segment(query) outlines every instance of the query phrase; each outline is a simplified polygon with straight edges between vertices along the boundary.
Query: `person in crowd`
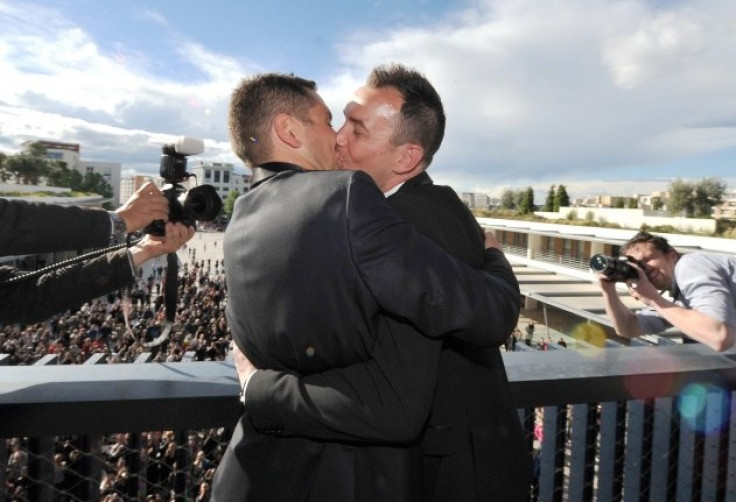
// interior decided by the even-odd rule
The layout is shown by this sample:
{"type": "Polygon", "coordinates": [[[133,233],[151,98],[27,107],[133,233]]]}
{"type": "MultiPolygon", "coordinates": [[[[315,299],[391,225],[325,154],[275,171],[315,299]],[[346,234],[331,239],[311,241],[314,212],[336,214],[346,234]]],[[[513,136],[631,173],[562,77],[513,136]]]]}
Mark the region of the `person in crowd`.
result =
{"type": "MultiPolygon", "coordinates": [[[[341,416],[330,423],[352,422],[359,433],[342,432],[342,440],[369,442],[364,446],[294,437],[283,423],[261,423],[249,412],[240,419],[212,486],[212,500],[406,500],[415,495],[417,470],[396,468],[397,462],[411,461],[404,450],[386,446],[386,442],[402,443],[415,440],[427,418],[433,394],[441,336],[450,334],[477,344],[496,345],[504,342],[515,321],[505,330],[486,332],[486,327],[507,324],[506,312],[518,307],[518,295],[493,273],[495,263],[482,273],[453,258],[393,212],[370,176],[360,171],[336,171],[336,137],[329,111],[315,89],[315,83],[293,76],[266,73],[244,80],[234,92],[230,110],[231,136],[235,151],[253,170],[253,187],[238,200],[225,236],[224,249],[229,298],[227,315],[234,342],[257,367],[311,374],[369,359],[373,350],[375,373],[363,376],[360,386],[344,382],[334,393],[341,401],[341,416]],[[409,322],[427,337],[407,332],[409,322]]],[[[314,422],[315,433],[325,427],[314,422]]]]}
{"type": "MultiPolygon", "coordinates": [[[[11,281],[27,272],[12,267],[0,266],[0,323],[30,322],[42,320],[55,313],[80,305],[86,301],[134,283],[140,264],[155,257],[175,251],[193,236],[195,230],[180,223],[167,222],[164,237],[147,235],[132,247],[112,252],[85,262],[67,266],[29,279],[11,281]]],[[[114,212],[76,207],[66,207],[12,200],[0,199],[0,256],[44,253],[58,251],[106,247],[116,237],[141,230],[154,220],[168,220],[168,201],[151,182],[140,188],[121,208],[114,212]]]]}
{"type": "Polygon", "coordinates": [[[634,312],[627,308],[617,294],[615,282],[603,273],[596,274],[602,291],[607,315],[612,321],[618,335],[631,338],[651,333],[657,333],[674,326],[692,340],[702,343],[717,351],[724,351],[733,347],[736,339],[736,256],[702,252],[681,254],[663,237],[643,231],[635,235],[621,247],[621,254],[631,258],[630,265],[637,270],[638,278],[625,281],[631,296],[645,305],[644,309],[634,312]]]}
{"type": "MultiPolygon", "coordinates": [[[[485,239],[491,250],[483,254],[484,234],[477,221],[451,188],[434,185],[426,171],[444,136],[445,116],[441,100],[431,83],[419,73],[400,65],[376,67],[345,109],[345,123],[337,134],[337,150],[342,169],[360,170],[369,173],[397,213],[456,257],[477,268],[481,268],[484,258],[496,262],[498,281],[504,281],[509,296],[518,299],[515,308],[505,313],[507,320],[500,325],[485,327],[485,331],[499,331],[506,336],[487,336],[499,340],[507,339],[517,322],[520,303],[517,283],[510,266],[490,234],[485,239]]],[[[417,449],[421,450],[424,501],[525,500],[530,486],[531,461],[513,402],[499,346],[480,347],[449,337],[441,348],[437,384],[429,420],[417,449]]],[[[327,389],[340,386],[339,382],[360,383],[353,375],[369,373],[372,361],[314,376],[306,376],[290,385],[284,383],[299,377],[279,371],[267,371],[250,381],[245,397],[246,410],[263,422],[281,423],[283,414],[295,413],[288,432],[299,434],[316,434],[312,421],[324,421],[320,437],[329,438],[336,420],[343,419],[339,429],[360,436],[360,428],[351,415],[340,413],[341,400],[330,394],[327,389]]],[[[247,373],[248,358],[239,353],[237,360],[247,373]]]]}

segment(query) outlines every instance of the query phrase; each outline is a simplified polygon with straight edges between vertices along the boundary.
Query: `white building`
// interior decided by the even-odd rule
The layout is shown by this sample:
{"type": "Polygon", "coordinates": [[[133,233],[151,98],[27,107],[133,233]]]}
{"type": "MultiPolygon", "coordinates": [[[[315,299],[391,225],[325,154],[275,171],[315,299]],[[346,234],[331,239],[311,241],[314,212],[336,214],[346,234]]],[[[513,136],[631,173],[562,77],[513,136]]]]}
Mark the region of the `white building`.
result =
{"type": "Polygon", "coordinates": [[[113,204],[117,204],[121,196],[120,180],[121,182],[121,163],[93,161],[84,160],[80,158],[80,145],[75,143],[58,142],[41,140],[42,141],[27,141],[22,144],[25,150],[33,143],[41,144],[46,150],[46,157],[50,160],[62,162],[66,164],[67,168],[76,170],[83,175],[87,173],[97,173],[103,176],[106,182],[112,187],[113,193],[113,204]]]}
{"type": "Polygon", "coordinates": [[[121,200],[121,163],[113,162],[92,161],[80,160],[76,169],[84,175],[88,173],[99,173],[113,189],[113,198],[114,204],[121,203],[126,199],[121,200]]]}
{"type": "Polygon", "coordinates": [[[491,200],[489,196],[483,193],[462,192],[460,196],[461,200],[471,209],[489,209],[491,200]]]}
{"type": "Polygon", "coordinates": [[[196,182],[192,177],[188,182],[190,187],[206,184],[213,186],[220,197],[224,200],[231,191],[236,191],[240,194],[247,192],[250,187],[250,175],[241,174],[234,171],[234,165],[230,163],[208,162],[201,161],[191,171],[196,179],[196,182]]]}

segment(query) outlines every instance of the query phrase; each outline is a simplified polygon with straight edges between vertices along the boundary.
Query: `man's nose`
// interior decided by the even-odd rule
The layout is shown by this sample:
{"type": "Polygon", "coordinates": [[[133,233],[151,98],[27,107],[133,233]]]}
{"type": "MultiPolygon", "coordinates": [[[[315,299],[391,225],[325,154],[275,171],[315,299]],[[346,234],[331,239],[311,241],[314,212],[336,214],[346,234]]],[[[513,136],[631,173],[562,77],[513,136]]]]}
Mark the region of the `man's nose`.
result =
{"type": "Polygon", "coordinates": [[[344,146],[345,144],[344,126],[339,129],[338,130],[336,134],[336,142],[338,146],[344,146]]]}

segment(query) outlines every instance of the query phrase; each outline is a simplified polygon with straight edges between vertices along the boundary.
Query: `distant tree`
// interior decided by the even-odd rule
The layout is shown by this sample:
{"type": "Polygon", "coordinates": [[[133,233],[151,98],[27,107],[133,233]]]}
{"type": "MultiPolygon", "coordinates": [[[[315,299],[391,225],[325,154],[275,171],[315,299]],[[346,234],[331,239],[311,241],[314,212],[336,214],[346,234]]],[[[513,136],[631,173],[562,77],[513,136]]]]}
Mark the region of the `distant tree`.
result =
{"type": "Polygon", "coordinates": [[[652,200],[652,206],[653,210],[657,211],[661,210],[664,206],[664,202],[662,198],[660,197],[653,197],[652,200]]]}
{"type": "Polygon", "coordinates": [[[694,191],[694,186],[690,183],[686,182],[679,178],[671,183],[670,188],[671,195],[669,200],[670,210],[676,214],[684,214],[685,217],[694,217],[694,199],[693,195],[694,191]]]}
{"type": "Polygon", "coordinates": [[[93,172],[86,172],[83,178],[81,189],[80,191],[93,193],[101,195],[106,198],[110,198],[113,197],[114,192],[111,186],[100,173],[93,172]]]}
{"type": "Polygon", "coordinates": [[[612,204],[614,208],[618,208],[619,209],[625,208],[625,199],[622,197],[615,197],[612,204]]]}
{"type": "Polygon", "coordinates": [[[554,200],[554,207],[553,211],[559,211],[560,207],[566,207],[570,205],[570,200],[564,185],[558,185],[554,200]]]}
{"type": "Polygon", "coordinates": [[[630,209],[636,209],[638,206],[638,199],[634,197],[630,197],[627,201],[626,207],[630,209]]]}
{"type": "Polygon", "coordinates": [[[518,190],[513,191],[514,195],[515,208],[518,212],[523,200],[525,196],[525,191],[520,189],[518,190]]]}
{"type": "Polygon", "coordinates": [[[223,204],[223,210],[226,215],[231,216],[233,212],[236,199],[241,195],[237,190],[231,190],[228,194],[223,204]]]}
{"type": "Polygon", "coordinates": [[[509,189],[507,189],[502,192],[500,204],[503,209],[511,210],[515,209],[516,205],[515,199],[515,195],[513,191],[509,189]]]}
{"type": "Polygon", "coordinates": [[[11,176],[11,174],[5,170],[5,162],[7,157],[5,153],[0,152],[0,182],[4,182],[8,180],[11,176]]]}
{"type": "Polygon", "coordinates": [[[83,181],[82,174],[76,170],[68,168],[66,163],[58,161],[50,164],[50,168],[47,177],[48,184],[52,186],[72,188],[76,190],[81,188],[83,181]]]}
{"type": "Polygon", "coordinates": [[[521,192],[521,196],[520,201],[518,207],[518,212],[521,214],[530,214],[534,212],[534,192],[531,186],[525,190],[521,192]]]}
{"type": "Polygon", "coordinates": [[[545,202],[544,211],[549,212],[554,211],[555,203],[555,185],[551,185],[551,186],[547,194],[546,200],[545,202]]]}
{"type": "Polygon", "coordinates": [[[726,184],[715,178],[705,178],[695,183],[693,206],[695,217],[704,218],[709,218],[713,207],[719,205],[723,202],[723,196],[726,190],[726,184]]]}
{"type": "Polygon", "coordinates": [[[16,179],[16,183],[29,184],[37,184],[41,178],[48,172],[48,163],[45,157],[36,156],[33,152],[23,152],[9,157],[4,161],[5,170],[16,179]]]}

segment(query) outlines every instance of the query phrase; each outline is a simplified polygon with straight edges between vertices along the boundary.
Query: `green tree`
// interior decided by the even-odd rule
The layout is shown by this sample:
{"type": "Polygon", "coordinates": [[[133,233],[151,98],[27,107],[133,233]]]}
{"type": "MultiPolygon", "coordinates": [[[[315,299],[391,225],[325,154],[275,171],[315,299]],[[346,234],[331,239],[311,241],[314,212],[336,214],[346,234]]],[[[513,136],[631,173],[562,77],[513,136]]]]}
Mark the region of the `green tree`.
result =
{"type": "Polygon", "coordinates": [[[638,206],[638,199],[634,197],[629,197],[631,198],[628,198],[626,207],[630,209],[636,209],[638,206]]]}
{"type": "Polygon", "coordinates": [[[0,182],[4,182],[8,180],[11,176],[11,174],[5,170],[5,162],[7,157],[4,153],[0,152],[0,182]]]}
{"type": "Polygon", "coordinates": [[[521,191],[521,195],[520,200],[518,207],[518,212],[521,214],[529,214],[533,213],[534,209],[534,192],[531,186],[525,190],[521,191]]]}
{"type": "Polygon", "coordinates": [[[15,178],[16,183],[31,184],[37,184],[41,178],[48,172],[48,163],[45,157],[40,157],[30,152],[24,152],[8,157],[5,161],[5,170],[15,178]]]}
{"type": "Polygon", "coordinates": [[[686,182],[679,178],[670,184],[670,210],[676,214],[684,214],[685,217],[693,217],[694,213],[694,186],[690,183],[686,182]]]}
{"type": "Polygon", "coordinates": [[[101,195],[106,198],[111,198],[114,193],[113,189],[101,174],[93,172],[86,172],[83,178],[81,188],[80,186],[80,191],[94,193],[101,195]]]}
{"type": "Polygon", "coordinates": [[[566,187],[563,185],[558,185],[556,193],[554,199],[554,207],[553,211],[559,211],[560,207],[566,207],[570,205],[570,201],[569,196],[566,191],[566,187]]]}
{"type": "Polygon", "coordinates": [[[620,209],[625,208],[625,199],[622,197],[615,197],[613,201],[612,207],[620,209]]]}
{"type": "Polygon", "coordinates": [[[652,206],[653,210],[657,211],[661,210],[664,206],[664,202],[662,198],[660,197],[653,197],[652,200],[652,206]]]}
{"type": "Polygon", "coordinates": [[[726,190],[726,184],[715,178],[705,178],[695,183],[693,207],[695,216],[702,218],[709,218],[713,207],[719,205],[723,202],[723,196],[726,190]]]}
{"type": "Polygon", "coordinates": [[[544,211],[549,212],[554,211],[555,203],[555,185],[551,185],[551,186],[547,194],[546,200],[545,202],[544,211]]]}
{"type": "Polygon", "coordinates": [[[228,194],[223,204],[223,209],[224,213],[228,215],[228,217],[232,216],[236,199],[240,196],[239,192],[236,190],[231,190],[228,194]]]}
{"type": "Polygon", "coordinates": [[[503,209],[512,210],[516,207],[515,195],[513,191],[509,189],[507,189],[502,192],[500,204],[503,209]]]}

